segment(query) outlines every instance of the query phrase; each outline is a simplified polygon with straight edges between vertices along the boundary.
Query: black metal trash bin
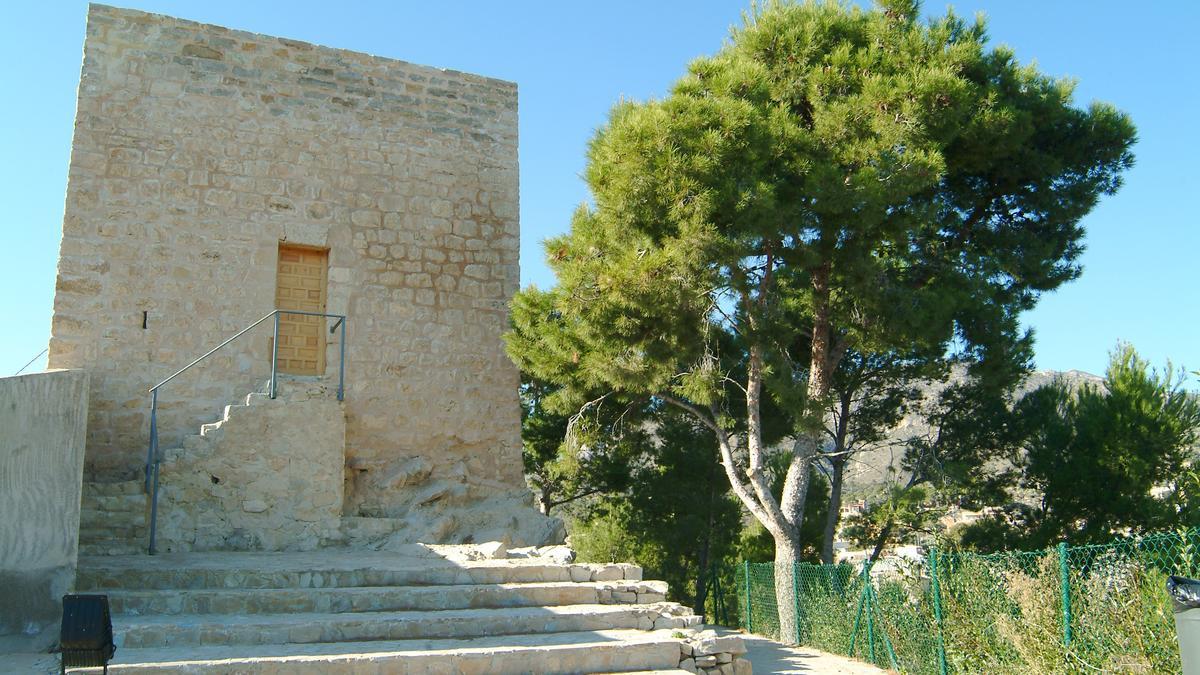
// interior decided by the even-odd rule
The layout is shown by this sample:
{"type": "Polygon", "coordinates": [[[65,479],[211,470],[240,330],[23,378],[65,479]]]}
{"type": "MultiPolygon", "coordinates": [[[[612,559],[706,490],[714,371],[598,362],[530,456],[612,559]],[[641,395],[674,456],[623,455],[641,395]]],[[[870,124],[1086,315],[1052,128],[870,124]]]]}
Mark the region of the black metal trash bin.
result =
{"type": "Polygon", "coordinates": [[[106,595],[64,595],[63,600],[63,615],[60,633],[61,672],[65,673],[68,667],[93,667],[102,666],[106,674],[108,663],[115,651],[108,599],[106,595]]]}
{"type": "Polygon", "coordinates": [[[1181,659],[1182,671],[1184,675],[1200,675],[1200,581],[1183,577],[1171,576],[1166,583],[1167,590],[1172,599],[1173,608],[1181,659]]]}

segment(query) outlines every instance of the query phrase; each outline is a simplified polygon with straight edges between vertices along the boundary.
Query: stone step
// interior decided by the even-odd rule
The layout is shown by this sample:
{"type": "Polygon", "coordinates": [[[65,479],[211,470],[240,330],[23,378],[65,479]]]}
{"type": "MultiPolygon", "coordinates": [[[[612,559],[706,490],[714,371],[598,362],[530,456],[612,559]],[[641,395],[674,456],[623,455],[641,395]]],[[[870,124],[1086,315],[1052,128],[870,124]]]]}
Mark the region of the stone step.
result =
{"type": "Polygon", "coordinates": [[[81,558],[78,565],[77,588],[92,592],[119,589],[153,590],[217,588],[310,588],[384,586],[414,586],[560,582],[641,581],[641,567],[625,564],[560,564],[530,560],[488,560],[454,563],[441,559],[415,559],[386,552],[356,551],[337,555],[325,553],[201,553],[119,557],[81,558]]]}
{"type": "Polygon", "coordinates": [[[123,511],[119,510],[111,511],[96,510],[84,508],[80,513],[80,528],[94,528],[99,529],[113,525],[121,527],[140,526],[145,526],[147,522],[147,516],[144,508],[137,511],[123,511]]]}
{"type": "Polygon", "coordinates": [[[137,480],[107,483],[87,481],[83,483],[83,495],[109,496],[144,495],[144,484],[142,480],[137,480]]]}
{"type": "Polygon", "coordinates": [[[127,540],[134,541],[148,538],[148,528],[143,524],[124,522],[114,520],[109,522],[85,525],[81,523],[79,537],[80,543],[90,543],[105,540],[127,540]]]}
{"type": "Polygon", "coordinates": [[[318,613],[120,617],[113,619],[115,640],[120,648],[134,649],[173,646],[253,645],[386,640],[475,638],[488,636],[591,631],[614,629],[680,629],[699,623],[699,617],[671,615],[675,608],[664,602],[660,605],[578,605],[497,609],[476,609],[406,612],[318,613]]]}
{"type": "Polygon", "coordinates": [[[89,516],[85,519],[81,514],[80,531],[81,537],[88,536],[93,537],[98,536],[120,538],[141,538],[149,531],[144,517],[119,516],[107,517],[96,515],[89,516]]]}
{"type": "Polygon", "coordinates": [[[104,492],[96,492],[89,490],[83,490],[83,501],[101,504],[134,504],[139,503],[144,505],[146,500],[146,494],[142,490],[142,483],[139,479],[137,483],[138,488],[136,492],[121,492],[115,495],[104,494],[104,492]]]}
{"type": "Polygon", "coordinates": [[[343,516],[340,525],[340,530],[344,538],[349,542],[369,541],[387,537],[399,531],[403,531],[409,524],[407,520],[395,518],[348,516],[343,516]]]}
{"type": "Polygon", "coordinates": [[[134,517],[141,516],[145,519],[146,501],[145,495],[123,495],[119,497],[99,497],[84,495],[79,501],[79,510],[80,518],[95,519],[109,518],[115,514],[134,517]]]}
{"type": "Polygon", "coordinates": [[[202,424],[200,428],[200,435],[209,438],[217,438],[216,434],[221,433],[221,430],[225,423],[225,420],[215,422],[202,424]]]}
{"type": "Polygon", "coordinates": [[[662,582],[621,582],[549,582],[520,584],[383,587],[254,589],[220,589],[141,591],[120,590],[107,592],[113,613],[117,615],[245,614],[277,614],[293,612],[318,613],[333,613],[527,607],[597,604],[651,604],[665,601],[666,584],[662,582]]]}
{"type": "MultiPolygon", "coordinates": [[[[108,672],[151,675],[174,673],[216,675],[306,675],[376,673],[419,675],[450,673],[486,673],[494,675],[590,673],[677,672],[681,654],[678,640],[669,629],[651,632],[603,629],[594,631],[478,638],[470,640],[414,640],[234,646],[119,649],[108,672]]],[[[98,669],[74,669],[73,673],[100,673],[98,669]]]]}
{"type": "Polygon", "coordinates": [[[228,421],[235,417],[240,417],[245,412],[249,410],[251,406],[244,404],[231,404],[225,406],[222,417],[222,421],[228,421]]]}
{"type": "Polygon", "coordinates": [[[79,556],[123,556],[127,555],[145,553],[148,545],[146,541],[133,541],[121,539],[105,539],[79,543],[79,556]]]}

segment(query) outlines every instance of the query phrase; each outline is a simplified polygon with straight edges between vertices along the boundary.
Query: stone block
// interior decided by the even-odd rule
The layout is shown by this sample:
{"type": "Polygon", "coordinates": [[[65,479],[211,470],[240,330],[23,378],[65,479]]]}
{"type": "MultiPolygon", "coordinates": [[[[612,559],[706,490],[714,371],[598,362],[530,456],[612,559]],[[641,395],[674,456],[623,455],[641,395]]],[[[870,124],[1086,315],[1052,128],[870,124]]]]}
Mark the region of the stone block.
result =
{"type": "Polygon", "coordinates": [[[595,568],[592,573],[591,580],[599,582],[602,581],[615,581],[625,579],[625,571],[621,565],[603,565],[595,568]]]}
{"type": "Polygon", "coordinates": [[[691,642],[697,654],[704,655],[716,654],[724,652],[733,655],[745,654],[747,650],[743,641],[740,637],[732,635],[719,636],[706,630],[705,634],[692,638],[691,642]]]}

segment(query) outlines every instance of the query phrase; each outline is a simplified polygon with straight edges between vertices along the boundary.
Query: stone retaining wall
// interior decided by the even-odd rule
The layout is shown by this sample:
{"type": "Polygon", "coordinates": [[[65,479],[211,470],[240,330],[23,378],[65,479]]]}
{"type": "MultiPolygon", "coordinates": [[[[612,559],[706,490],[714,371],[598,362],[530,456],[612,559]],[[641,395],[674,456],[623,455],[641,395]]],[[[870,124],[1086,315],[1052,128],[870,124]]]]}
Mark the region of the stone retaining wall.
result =
{"type": "Polygon", "coordinates": [[[204,434],[188,438],[181,449],[168,452],[160,471],[160,490],[158,547],[165,552],[218,550],[313,550],[338,538],[343,503],[345,435],[345,422],[341,403],[325,388],[314,384],[308,387],[287,387],[275,401],[260,393],[247,397],[247,405],[230,406],[224,419],[205,428],[204,434]]]}

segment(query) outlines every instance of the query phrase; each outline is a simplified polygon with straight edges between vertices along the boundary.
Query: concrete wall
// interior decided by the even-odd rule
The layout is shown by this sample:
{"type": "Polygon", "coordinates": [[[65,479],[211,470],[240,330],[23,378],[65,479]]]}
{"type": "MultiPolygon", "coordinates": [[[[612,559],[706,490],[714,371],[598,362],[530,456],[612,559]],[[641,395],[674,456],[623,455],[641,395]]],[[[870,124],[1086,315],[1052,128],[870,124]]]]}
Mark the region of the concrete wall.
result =
{"type": "MultiPolygon", "coordinates": [[[[89,11],[48,361],[54,367],[86,368],[93,374],[86,471],[98,480],[136,477],[148,438],[148,387],[274,308],[277,249],[281,242],[329,248],[328,311],[348,314],[346,428],[348,471],[346,515],[406,517],[421,509],[452,510],[489,499],[527,502],[520,457],[518,375],[501,347],[508,300],[518,287],[517,91],[513,83],[135,11],[92,5],[89,11]],[[425,486],[453,500],[396,489],[395,470],[416,460],[430,467],[425,486]]],[[[269,371],[268,325],[163,388],[159,424],[165,449],[219,416],[222,407],[260,386],[269,371]]],[[[447,541],[473,536],[456,516],[443,523],[447,541]]],[[[327,373],[336,378],[338,338],[330,335],[327,373]]]]}
{"type": "Polygon", "coordinates": [[[81,371],[58,371],[0,378],[0,589],[4,589],[0,606],[0,635],[31,634],[58,623],[61,611],[61,596],[74,587],[81,489],[88,400],[88,374],[81,371]]]}

